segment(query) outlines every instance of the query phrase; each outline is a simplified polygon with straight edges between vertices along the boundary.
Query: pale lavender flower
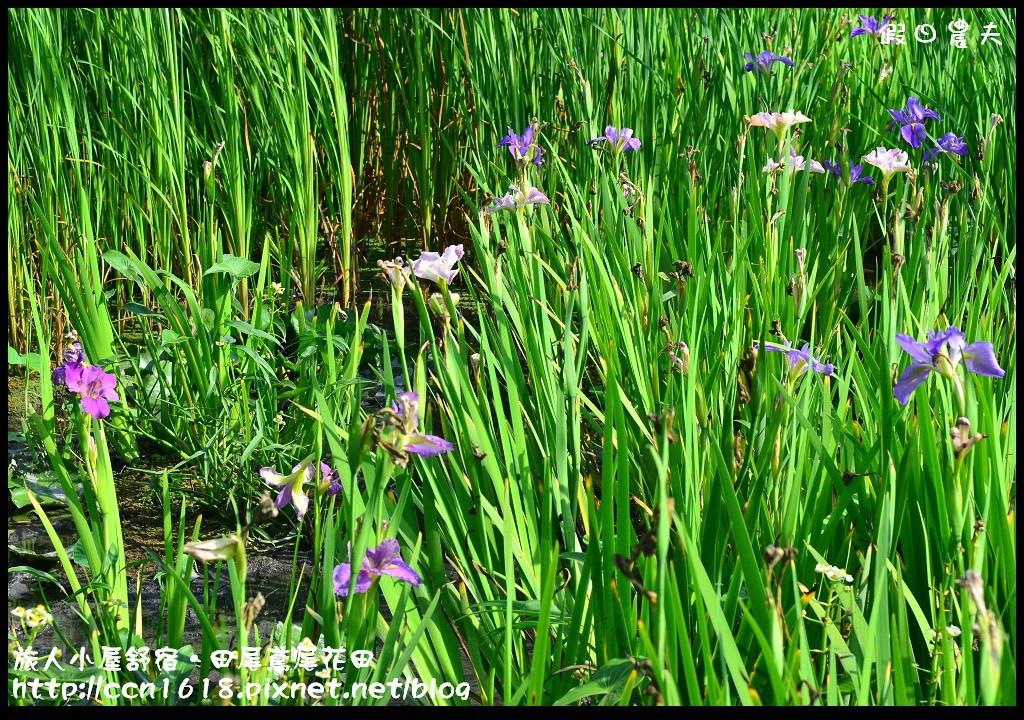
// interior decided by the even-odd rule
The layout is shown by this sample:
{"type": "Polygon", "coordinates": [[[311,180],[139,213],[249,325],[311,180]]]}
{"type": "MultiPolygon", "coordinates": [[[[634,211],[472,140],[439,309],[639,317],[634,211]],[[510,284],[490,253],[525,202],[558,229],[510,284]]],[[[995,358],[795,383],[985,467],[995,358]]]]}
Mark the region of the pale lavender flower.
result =
{"type": "Polygon", "coordinates": [[[762,127],[771,131],[775,134],[781,145],[788,130],[793,125],[811,121],[811,119],[802,113],[790,110],[783,113],[774,113],[762,112],[755,115],[745,117],[746,122],[752,127],[762,127]]]}
{"type": "Polygon", "coordinates": [[[259,474],[268,485],[282,488],[275,503],[277,508],[281,508],[290,503],[295,508],[297,520],[301,521],[308,508],[309,500],[303,489],[303,484],[308,481],[312,481],[314,472],[312,465],[315,455],[310,455],[295,466],[289,475],[281,475],[270,467],[262,467],[259,474]]]}
{"type": "Polygon", "coordinates": [[[891,177],[898,173],[907,172],[911,169],[908,160],[908,153],[895,149],[887,149],[883,147],[879,147],[861,158],[863,162],[876,167],[882,171],[886,185],[891,177]]]}
{"type": "Polygon", "coordinates": [[[791,146],[790,151],[790,157],[789,168],[794,172],[803,170],[806,168],[806,164],[804,156],[797,155],[795,150],[791,146]]]}
{"type": "Polygon", "coordinates": [[[901,377],[894,387],[894,396],[901,405],[906,405],[913,392],[923,383],[933,371],[951,379],[956,379],[956,369],[962,359],[968,370],[976,375],[999,378],[1005,376],[1005,371],[1000,368],[991,343],[986,341],[978,341],[968,345],[964,334],[955,326],[951,326],[945,332],[930,331],[926,341],[917,341],[908,335],[896,334],[896,341],[916,361],[905,369],[901,377]]]}
{"type": "Polygon", "coordinates": [[[106,372],[98,366],[85,366],[78,364],[66,364],[65,369],[65,379],[68,389],[79,394],[81,398],[81,409],[94,418],[101,419],[110,416],[110,407],[108,401],[119,401],[119,395],[116,391],[117,379],[114,374],[106,372]]]}
{"type": "Polygon", "coordinates": [[[768,351],[785,353],[789,361],[791,374],[795,377],[802,375],[809,368],[813,371],[828,376],[832,375],[834,371],[834,364],[822,364],[819,359],[812,356],[809,349],[809,344],[804,344],[799,350],[791,347],[791,343],[787,341],[784,346],[765,344],[764,349],[768,351]]]}
{"type": "Polygon", "coordinates": [[[690,352],[687,344],[682,341],[677,341],[674,346],[670,345],[668,351],[669,358],[675,369],[679,370],[684,375],[689,376],[689,364],[690,352]],[[676,352],[680,353],[677,356],[676,352]]]}
{"type": "Polygon", "coordinates": [[[411,282],[412,269],[406,265],[401,257],[397,257],[394,261],[390,261],[378,260],[377,264],[384,276],[392,286],[398,290],[400,295],[404,289],[405,285],[411,282]]]}
{"type": "Polygon", "coordinates": [[[447,284],[451,282],[459,271],[455,266],[465,253],[462,244],[447,247],[442,256],[435,252],[423,252],[419,258],[412,265],[413,274],[420,278],[436,283],[440,285],[442,281],[447,284]]]}
{"type": "Polygon", "coordinates": [[[237,534],[232,533],[227,536],[203,541],[186,543],[183,547],[183,552],[204,563],[231,560],[235,559],[244,547],[244,543],[237,534]]]}
{"type": "Polygon", "coordinates": [[[550,204],[549,198],[536,188],[530,188],[527,192],[523,192],[517,185],[510,185],[510,192],[500,198],[495,198],[492,205],[485,209],[488,214],[492,214],[496,212],[504,210],[512,212],[528,205],[541,204],[550,204]]]}
{"type": "Polygon", "coordinates": [[[641,141],[633,136],[633,130],[629,128],[618,129],[614,126],[608,125],[605,129],[605,134],[587,142],[587,146],[594,146],[599,143],[603,143],[602,147],[610,150],[617,155],[622,152],[629,151],[635,151],[639,149],[641,145],[641,141]]]}
{"type": "Polygon", "coordinates": [[[397,402],[392,405],[392,409],[400,418],[403,438],[399,445],[400,449],[425,457],[430,457],[446,453],[454,449],[452,443],[440,437],[418,432],[418,394],[411,391],[398,394],[397,402]]]}
{"type": "MultiPolygon", "coordinates": [[[[788,166],[792,172],[800,171],[805,169],[807,165],[804,156],[797,155],[794,149],[790,147],[790,157],[788,166]]],[[[784,164],[781,160],[777,162],[773,159],[769,158],[768,162],[762,170],[763,173],[773,173],[782,169],[784,164]]],[[[812,172],[814,169],[815,161],[811,161],[812,165],[812,172]]]]}
{"type": "MultiPolygon", "coordinates": [[[[390,576],[417,587],[422,581],[420,577],[400,556],[400,546],[397,539],[390,538],[381,542],[377,548],[367,550],[363,566],[358,572],[354,586],[351,591],[358,594],[368,591],[372,586],[374,581],[385,575],[390,576]]],[[[334,567],[333,577],[336,596],[345,597],[349,594],[352,583],[351,547],[349,547],[350,561],[334,567]]]]}

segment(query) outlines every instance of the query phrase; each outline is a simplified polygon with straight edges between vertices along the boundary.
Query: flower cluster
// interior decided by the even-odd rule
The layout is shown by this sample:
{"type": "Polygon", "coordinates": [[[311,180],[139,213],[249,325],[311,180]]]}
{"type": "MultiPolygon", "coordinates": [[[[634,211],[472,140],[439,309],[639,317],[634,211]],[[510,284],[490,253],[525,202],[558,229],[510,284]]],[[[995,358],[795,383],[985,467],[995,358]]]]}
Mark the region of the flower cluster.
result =
{"type": "Polygon", "coordinates": [[[845,568],[839,568],[839,567],[823,563],[817,563],[815,567],[815,571],[822,574],[831,581],[836,582],[852,583],[854,579],[851,575],[846,572],[845,568]]]}
{"type": "Polygon", "coordinates": [[[20,621],[30,629],[40,628],[53,623],[53,616],[44,605],[40,604],[35,607],[27,609],[23,607],[19,606],[11,610],[11,615],[20,621]]]}
{"type": "MultiPolygon", "coordinates": [[[[892,119],[887,129],[891,131],[898,126],[904,140],[914,149],[920,148],[927,138],[926,121],[930,119],[941,122],[942,118],[934,111],[923,106],[916,97],[909,97],[905,109],[887,109],[892,119]]],[[[940,155],[948,153],[963,156],[968,155],[968,148],[963,137],[949,131],[940,137],[932,148],[926,149],[923,155],[924,164],[933,163],[940,155]]]]}
{"type": "Polygon", "coordinates": [[[95,419],[102,419],[108,417],[111,411],[109,403],[120,399],[116,390],[117,378],[113,373],[107,373],[100,367],[86,364],[85,356],[79,343],[75,344],[63,353],[64,362],[55,369],[51,377],[54,384],[64,384],[71,391],[80,395],[81,409],[95,419]]]}

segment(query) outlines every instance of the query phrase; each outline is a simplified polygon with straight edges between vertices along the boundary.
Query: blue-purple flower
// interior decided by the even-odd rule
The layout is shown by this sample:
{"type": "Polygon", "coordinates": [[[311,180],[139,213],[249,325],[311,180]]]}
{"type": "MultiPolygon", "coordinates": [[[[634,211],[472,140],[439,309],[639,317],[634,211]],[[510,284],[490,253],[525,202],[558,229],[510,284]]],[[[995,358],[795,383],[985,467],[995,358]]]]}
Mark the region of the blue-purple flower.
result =
{"type": "Polygon", "coordinates": [[[66,374],[69,367],[76,367],[80,369],[85,364],[85,356],[80,343],[77,342],[63,352],[63,358],[64,362],[53,371],[51,378],[53,384],[57,385],[66,383],[66,374]]]}
{"type": "Polygon", "coordinates": [[[805,373],[808,367],[815,372],[828,376],[832,375],[834,370],[834,364],[824,364],[810,354],[809,345],[805,343],[800,349],[791,348],[791,342],[787,341],[784,346],[768,344],[764,346],[766,351],[781,352],[785,353],[789,361],[791,374],[795,378],[805,373]]]}
{"type": "Polygon", "coordinates": [[[641,145],[641,141],[633,136],[633,130],[629,128],[618,129],[614,126],[608,125],[605,129],[605,134],[587,142],[587,146],[594,146],[600,143],[604,143],[599,147],[603,147],[611,151],[616,155],[625,151],[635,151],[639,149],[641,145]]]}
{"type": "Polygon", "coordinates": [[[768,49],[754,56],[749,53],[744,53],[744,56],[749,62],[745,64],[744,70],[748,72],[755,71],[759,74],[763,74],[770,73],[770,66],[776,62],[780,62],[788,66],[793,67],[794,63],[789,57],[776,55],[768,49]]]}
{"type": "Polygon", "coordinates": [[[261,468],[260,475],[267,484],[281,489],[276,502],[276,507],[281,508],[290,503],[295,508],[297,520],[301,521],[308,508],[309,500],[303,489],[303,484],[307,481],[312,481],[314,471],[312,465],[315,456],[311,454],[294,467],[290,475],[281,475],[269,466],[261,468]]]}
{"type": "Polygon", "coordinates": [[[957,136],[954,132],[949,132],[938,139],[935,147],[924,152],[923,157],[923,162],[927,164],[938,158],[940,154],[949,153],[965,157],[968,153],[968,148],[965,142],[963,142],[963,136],[957,136]]]}
{"type": "Polygon", "coordinates": [[[401,426],[402,438],[398,444],[399,449],[424,457],[436,456],[451,451],[454,447],[452,443],[440,437],[418,432],[418,396],[416,392],[408,391],[398,395],[397,402],[392,405],[392,409],[399,419],[401,426]]]}
{"type": "Polygon", "coordinates": [[[915,149],[919,148],[926,138],[925,121],[930,118],[942,122],[941,118],[936,112],[921,105],[916,97],[909,97],[907,103],[907,109],[892,109],[886,110],[893,118],[886,130],[892,131],[899,124],[902,137],[915,149]]]}
{"type": "Polygon", "coordinates": [[[68,389],[79,394],[81,398],[81,409],[95,419],[107,418],[110,414],[109,401],[119,400],[119,395],[116,391],[117,377],[112,373],[108,373],[98,366],[85,366],[80,364],[70,363],[65,366],[65,381],[68,389]]]}
{"type": "Polygon", "coordinates": [[[349,548],[350,562],[343,563],[335,567],[333,577],[336,596],[347,597],[350,591],[358,594],[368,591],[379,576],[388,575],[417,587],[422,581],[420,577],[400,556],[400,546],[397,539],[390,538],[381,542],[377,548],[367,549],[363,567],[359,570],[353,588],[352,584],[351,547],[349,548]]]}
{"type": "Polygon", "coordinates": [[[969,371],[977,375],[1000,378],[1005,375],[1005,371],[1000,368],[991,343],[987,341],[978,341],[967,345],[965,336],[955,325],[944,331],[930,331],[926,341],[917,341],[908,335],[896,334],[896,341],[916,361],[905,369],[901,377],[894,387],[894,396],[901,405],[906,405],[912,393],[925,382],[932,371],[959,383],[956,369],[962,360],[969,371]]]}
{"type": "MultiPolygon", "coordinates": [[[[864,175],[864,170],[863,165],[858,164],[850,166],[850,184],[859,182],[871,185],[875,184],[874,179],[868,175],[864,175]]],[[[842,174],[840,164],[826,160],[822,162],[825,169],[830,172],[836,177],[842,180],[842,174]]]]}
{"type": "Polygon", "coordinates": [[[530,161],[537,165],[543,164],[543,152],[539,145],[535,142],[533,125],[529,125],[522,135],[517,135],[510,126],[507,136],[503,137],[498,146],[507,146],[515,161],[530,161]]]}
{"type": "Polygon", "coordinates": [[[880,23],[874,16],[867,16],[859,14],[861,25],[853,28],[850,35],[851,38],[861,35],[868,34],[878,37],[882,33],[882,29],[894,18],[890,15],[885,15],[883,19],[880,23]]]}

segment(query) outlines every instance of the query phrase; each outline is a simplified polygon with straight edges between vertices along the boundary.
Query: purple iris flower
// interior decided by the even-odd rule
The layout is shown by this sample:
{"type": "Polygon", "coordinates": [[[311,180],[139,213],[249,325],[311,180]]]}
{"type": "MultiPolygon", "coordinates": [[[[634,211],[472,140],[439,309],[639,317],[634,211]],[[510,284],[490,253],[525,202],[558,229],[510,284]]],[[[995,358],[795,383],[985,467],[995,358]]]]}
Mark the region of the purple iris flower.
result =
{"type": "Polygon", "coordinates": [[[909,97],[907,103],[907,109],[887,110],[893,119],[886,129],[892,131],[897,125],[901,125],[901,136],[915,149],[919,148],[926,138],[925,121],[930,118],[941,122],[942,118],[935,112],[921,105],[916,97],[909,97]]]}
{"type": "MultiPolygon", "coordinates": [[[[850,166],[850,184],[860,182],[874,186],[874,179],[867,175],[863,175],[864,170],[863,165],[858,164],[850,166]]],[[[826,160],[821,162],[826,169],[842,181],[842,174],[840,164],[826,160]]]]}
{"type": "Polygon", "coordinates": [[[66,375],[68,368],[77,366],[80,370],[85,362],[85,356],[80,343],[77,342],[63,352],[63,360],[65,361],[54,370],[51,377],[53,384],[57,385],[66,383],[66,375]]]}
{"type": "Polygon", "coordinates": [[[80,364],[67,364],[65,368],[65,379],[68,389],[81,395],[81,409],[96,419],[107,418],[110,414],[110,407],[108,401],[120,400],[115,388],[118,380],[114,374],[105,372],[102,368],[95,366],[84,366],[80,364]]]}
{"type": "Polygon", "coordinates": [[[342,486],[340,482],[340,475],[338,471],[331,468],[327,463],[320,461],[319,464],[321,479],[319,486],[320,491],[325,493],[328,496],[333,496],[342,492],[342,486]]]}
{"type": "MultiPolygon", "coordinates": [[[[420,577],[400,556],[400,546],[397,539],[390,538],[381,542],[377,548],[368,549],[365,556],[364,567],[360,569],[354,585],[351,589],[354,593],[363,593],[369,590],[375,580],[384,574],[409,583],[417,587],[422,581],[420,577]]],[[[352,573],[351,562],[343,563],[335,567],[333,574],[336,595],[346,598],[350,591],[352,573]]]]}
{"type": "Polygon", "coordinates": [[[633,130],[629,128],[618,129],[614,126],[606,126],[604,135],[587,142],[587,146],[593,146],[598,143],[605,143],[604,147],[617,154],[624,151],[635,151],[639,149],[641,145],[641,141],[633,136],[633,130]]]}
{"type": "Polygon", "coordinates": [[[927,164],[938,158],[938,156],[944,153],[952,153],[961,156],[966,156],[968,153],[968,148],[965,142],[963,142],[963,136],[957,136],[952,131],[944,135],[937,140],[937,145],[932,149],[924,151],[923,162],[927,164]]]}
{"type": "Polygon", "coordinates": [[[810,354],[809,345],[805,343],[799,350],[791,347],[791,343],[787,341],[784,346],[772,345],[766,345],[764,350],[785,353],[789,361],[792,374],[796,376],[802,375],[809,367],[815,372],[828,376],[832,375],[834,370],[834,364],[824,364],[810,354]]]}
{"type": "Polygon", "coordinates": [[[309,499],[303,490],[304,483],[312,481],[314,472],[312,465],[315,455],[310,455],[295,466],[289,475],[278,474],[273,467],[262,467],[259,474],[267,484],[281,489],[275,504],[279,509],[290,503],[295,508],[297,521],[301,521],[309,506],[309,499]]]}
{"type": "Polygon", "coordinates": [[[521,136],[516,134],[510,126],[507,134],[498,144],[499,147],[507,145],[516,162],[522,159],[531,159],[534,164],[539,165],[543,164],[543,150],[535,143],[533,126],[529,125],[521,136]]]}
{"type": "Polygon", "coordinates": [[[983,340],[966,345],[965,335],[955,326],[951,326],[945,332],[930,331],[926,341],[920,342],[907,335],[899,334],[895,336],[898,343],[916,361],[905,369],[901,377],[894,387],[894,396],[901,405],[906,405],[912,393],[925,382],[932,371],[939,372],[942,376],[955,378],[956,369],[962,359],[969,371],[977,375],[1000,378],[1005,375],[1005,371],[1000,368],[991,343],[983,340]]]}
{"type": "Polygon", "coordinates": [[[763,74],[770,73],[770,66],[776,62],[780,62],[788,66],[793,67],[794,63],[789,57],[776,55],[768,49],[754,56],[749,53],[744,53],[744,56],[749,62],[745,64],[744,70],[748,72],[755,71],[759,74],[763,74]]]}
{"type": "Polygon", "coordinates": [[[398,394],[397,402],[392,405],[392,409],[401,418],[402,430],[404,439],[401,449],[424,457],[430,457],[446,453],[454,449],[452,443],[440,437],[417,432],[418,424],[418,394],[411,391],[398,394]]]}
{"type": "Polygon", "coordinates": [[[859,16],[862,25],[855,27],[851,31],[850,38],[861,35],[868,34],[878,37],[877,36],[881,34],[882,30],[894,17],[890,15],[886,15],[880,23],[874,16],[866,16],[860,13],[859,16]]]}

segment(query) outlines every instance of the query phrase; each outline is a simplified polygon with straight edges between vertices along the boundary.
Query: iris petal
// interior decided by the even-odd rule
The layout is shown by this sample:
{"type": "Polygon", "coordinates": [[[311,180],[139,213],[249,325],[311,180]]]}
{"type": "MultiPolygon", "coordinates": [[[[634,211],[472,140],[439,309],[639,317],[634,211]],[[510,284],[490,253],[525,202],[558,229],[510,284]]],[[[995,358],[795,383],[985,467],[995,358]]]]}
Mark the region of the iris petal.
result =
{"type": "Polygon", "coordinates": [[[904,334],[896,334],[897,343],[912,357],[916,360],[923,362],[930,362],[933,354],[927,347],[927,343],[918,342],[913,338],[904,334]]]}
{"type": "MultiPolygon", "coordinates": [[[[345,598],[348,595],[351,582],[351,565],[348,563],[343,563],[335,567],[333,578],[335,586],[335,594],[345,598]]],[[[352,589],[354,593],[363,593],[370,589],[374,579],[364,571],[360,571],[355,583],[355,587],[352,589]]]]}
{"type": "Polygon", "coordinates": [[[1005,371],[1000,367],[994,353],[992,343],[985,341],[977,341],[963,348],[962,355],[966,366],[972,373],[982,376],[1001,378],[1005,375],[1005,371]]]}
{"type": "Polygon", "coordinates": [[[901,127],[901,136],[915,149],[919,148],[926,138],[926,131],[923,123],[916,122],[912,122],[901,127]]]}
{"type": "Polygon", "coordinates": [[[285,481],[286,477],[277,473],[272,467],[264,467],[260,469],[259,473],[262,479],[267,483],[274,486],[279,486],[285,481]]]}
{"type": "Polygon", "coordinates": [[[912,393],[922,384],[926,381],[930,373],[935,368],[927,363],[919,362],[908,366],[904,371],[900,379],[894,387],[894,396],[901,405],[905,406],[909,400],[912,393]]]}
{"type": "Polygon", "coordinates": [[[309,502],[308,496],[301,491],[301,486],[291,493],[291,501],[296,511],[296,517],[298,521],[301,521],[308,508],[309,502]]]}
{"type": "Polygon", "coordinates": [[[412,585],[417,586],[423,581],[420,577],[409,565],[399,558],[395,558],[383,569],[382,574],[388,575],[397,579],[410,583],[412,585]]]}
{"type": "Polygon", "coordinates": [[[451,451],[454,447],[452,443],[440,437],[426,434],[416,433],[409,436],[410,438],[403,449],[408,452],[416,454],[422,457],[429,457],[439,455],[451,451]]]}
{"type": "Polygon", "coordinates": [[[394,538],[389,538],[382,541],[375,550],[371,550],[367,552],[367,557],[373,556],[375,565],[381,568],[400,556],[401,548],[398,540],[394,538]]]}
{"type": "Polygon", "coordinates": [[[82,410],[96,419],[102,419],[108,417],[110,413],[110,408],[108,403],[102,398],[82,397],[81,402],[82,410]]]}

